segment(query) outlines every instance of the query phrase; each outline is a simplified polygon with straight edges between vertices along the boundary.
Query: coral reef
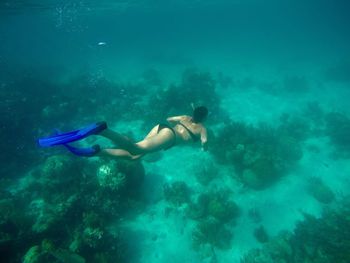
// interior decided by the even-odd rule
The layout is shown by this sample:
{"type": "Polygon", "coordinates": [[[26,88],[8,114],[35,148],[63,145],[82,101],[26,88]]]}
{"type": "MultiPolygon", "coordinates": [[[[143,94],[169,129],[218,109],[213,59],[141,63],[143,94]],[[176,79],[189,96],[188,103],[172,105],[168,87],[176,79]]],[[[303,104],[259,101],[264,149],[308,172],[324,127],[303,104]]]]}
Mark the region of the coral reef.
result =
{"type": "Polygon", "coordinates": [[[0,199],[0,207],[2,211],[0,218],[0,251],[6,251],[0,258],[6,257],[8,262],[18,262],[21,258],[25,262],[31,263],[52,262],[74,262],[81,263],[88,262],[103,262],[126,261],[127,248],[120,249],[125,245],[122,236],[113,233],[108,229],[109,224],[119,216],[124,215],[131,211],[139,201],[140,196],[125,190],[125,186],[135,187],[136,191],[143,183],[144,170],[141,163],[134,163],[130,164],[94,161],[72,159],[65,156],[51,156],[26,175],[26,179],[12,190],[14,197],[9,192],[0,199]],[[110,244],[114,244],[111,248],[110,244]]]}
{"type": "Polygon", "coordinates": [[[97,174],[97,178],[98,182],[101,187],[106,188],[112,191],[117,191],[124,187],[126,179],[125,178],[125,174],[119,172],[116,166],[116,165],[111,164],[107,165],[108,164],[102,164],[98,169],[97,174]]]}
{"type": "MultiPolygon", "coordinates": [[[[311,105],[305,109],[305,110],[303,114],[305,114],[307,110],[309,115],[307,119],[303,116],[298,116],[287,114],[282,114],[280,118],[280,124],[278,128],[278,132],[279,132],[281,136],[285,136],[291,139],[302,141],[310,137],[313,132],[311,125],[312,123],[313,122],[308,119],[313,117],[315,122],[317,122],[318,127],[320,123],[318,121],[324,116],[309,116],[313,114],[318,114],[315,112],[311,112],[317,110],[317,108],[313,109],[311,109],[311,105]]],[[[318,106],[314,106],[312,107],[316,107],[318,106]]]]}
{"type": "Polygon", "coordinates": [[[69,249],[74,252],[78,252],[84,249],[84,247],[87,249],[95,249],[99,246],[102,239],[103,239],[106,232],[106,220],[101,218],[99,215],[92,211],[86,213],[84,213],[82,217],[83,217],[82,224],[77,228],[75,230],[73,237],[73,241],[69,244],[69,249]]]}
{"type": "Polygon", "coordinates": [[[296,138],[299,133],[289,132],[289,125],[283,124],[276,128],[269,127],[265,125],[261,125],[258,127],[249,126],[242,123],[232,122],[224,127],[223,129],[214,140],[212,151],[219,161],[225,163],[233,164],[237,173],[244,184],[254,189],[258,190],[266,188],[291,169],[302,156],[301,141],[296,138]]]}
{"type": "Polygon", "coordinates": [[[139,197],[142,193],[142,187],[144,180],[145,174],[145,170],[141,162],[118,161],[117,163],[117,167],[120,173],[125,174],[125,182],[124,195],[138,199],[139,199],[139,197]],[[127,189],[132,189],[132,191],[128,191],[127,189]]]}
{"type": "MultiPolygon", "coordinates": [[[[282,233],[265,244],[264,244],[262,249],[254,249],[250,251],[241,259],[241,263],[295,263],[291,259],[293,255],[293,248],[291,244],[290,245],[291,239],[291,235],[287,233],[282,233]]],[[[303,262],[302,260],[298,262],[303,262]]]]}
{"type": "Polygon", "coordinates": [[[209,217],[199,221],[196,226],[192,233],[192,242],[194,249],[199,250],[204,246],[204,247],[208,244],[221,249],[229,249],[231,246],[231,242],[233,235],[232,231],[218,220],[214,218],[209,217]]]}
{"type": "Polygon", "coordinates": [[[186,183],[182,181],[177,181],[170,184],[165,184],[163,189],[164,195],[165,200],[176,206],[180,206],[181,205],[189,202],[190,200],[190,190],[186,183]]]}
{"type": "Polygon", "coordinates": [[[269,237],[264,227],[262,225],[260,226],[254,230],[254,237],[261,243],[266,243],[269,239],[269,237]]]}
{"type": "Polygon", "coordinates": [[[57,227],[57,225],[64,221],[64,217],[73,206],[76,200],[76,196],[70,196],[65,202],[61,202],[56,204],[50,203],[42,199],[38,199],[34,200],[28,205],[28,209],[27,214],[36,220],[32,226],[32,231],[37,233],[41,233],[46,231],[51,230],[57,227]]]}
{"type": "Polygon", "coordinates": [[[235,223],[235,219],[239,216],[239,209],[235,202],[229,200],[230,192],[226,190],[219,191],[213,191],[199,195],[195,203],[191,203],[188,209],[188,216],[193,219],[198,220],[192,234],[194,248],[198,250],[208,244],[221,249],[226,249],[230,248],[231,240],[233,236],[232,227],[235,223]]]}
{"type": "Polygon", "coordinates": [[[23,263],[43,263],[48,262],[57,263],[61,262],[78,263],[84,263],[87,261],[82,257],[75,253],[65,249],[55,249],[51,241],[44,239],[40,245],[36,245],[30,248],[26,253],[23,258],[23,263]]]}
{"type": "Polygon", "coordinates": [[[41,261],[40,259],[41,255],[40,247],[38,246],[33,246],[27,251],[23,258],[23,262],[26,263],[37,263],[41,261]]]}
{"type": "MultiPolygon", "coordinates": [[[[239,180],[246,186],[256,190],[265,189],[293,169],[302,156],[302,142],[312,136],[328,136],[338,156],[348,158],[350,154],[350,119],[343,113],[325,113],[317,103],[310,103],[301,116],[283,114],[278,125],[271,127],[265,124],[254,126],[239,122],[229,122],[227,117],[220,108],[220,97],[216,90],[218,84],[224,89],[234,85],[241,89],[251,89],[259,84],[251,77],[238,82],[220,74],[216,80],[212,74],[193,69],[185,70],[180,81],[169,84],[164,82],[157,71],[152,69],[145,72],[139,80],[131,83],[112,82],[103,77],[84,72],[55,84],[48,79],[29,72],[16,80],[0,86],[0,92],[7,98],[0,106],[6,126],[0,127],[4,151],[0,155],[0,161],[5,164],[1,169],[2,177],[11,178],[13,184],[2,181],[0,187],[0,262],[20,262],[31,263],[52,262],[101,263],[130,261],[128,244],[124,241],[125,234],[121,229],[122,218],[133,217],[146,204],[142,196],[145,171],[141,162],[112,161],[74,158],[68,155],[59,155],[61,148],[45,149],[45,154],[39,155],[32,144],[33,138],[48,135],[53,127],[66,130],[106,116],[112,123],[116,120],[128,121],[138,115],[146,123],[154,123],[172,114],[191,113],[190,103],[206,105],[211,111],[210,123],[224,123],[225,127],[215,135],[209,130],[212,143],[211,151],[219,163],[233,165],[239,180]],[[25,174],[23,179],[17,180],[24,170],[37,165],[25,174]],[[69,119],[78,119],[80,123],[71,123],[69,119]],[[7,147],[15,144],[19,147],[7,147]],[[145,108],[149,109],[145,115],[145,108]],[[115,229],[111,230],[111,223],[115,229]]],[[[299,223],[293,233],[284,233],[272,238],[262,225],[260,211],[256,207],[249,211],[249,217],[258,227],[250,232],[264,247],[260,250],[251,251],[242,262],[283,262],[287,263],[302,262],[316,263],[323,262],[349,262],[349,202],[335,209],[330,208],[337,205],[332,190],[321,181],[314,178],[309,181],[308,192],[320,202],[328,205],[321,219],[305,215],[305,221],[299,223]]],[[[241,212],[231,191],[215,188],[218,166],[213,162],[206,162],[196,169],[197,190],[189,188],[185,182],[172,182],[164,186],[164,198],[170,204],[165,211],[183,211],[192,235],[192,244],[196,251],[232,248],[235,222],[241,212]],[[204,193],[197,189],[207,189],[204,193]]],[[[309,89],[306,77],[288,76],[283,81],[284,90],[290,92],[303,92],[309,89]]],[[[346,81],[346,66],[328,72],[329,81],[346,81]]],[[[265,87],[275,89],[275,82],[265,87]]]]}
{"type": "Polygon", "coordinates": [[[232,220],[237,217],[238,213],[238,207],[234,202],[230,201],[224,199],[224,197],[216,194],[213,199],[210,199],[207,205],[207,211],[208,215],[213,217],[217,219],[222,223],[226,223],[231,221],[232,220]]]}
{"type": "Polygon", "coordinates": [[[190,204],[188,211],[189,216],[194,219],[199,219],[209,217],[214,217],[222,223],[226,223],[230,222],[236,218],[239,214],[239,209],[235,202],[230,200],[231,195],[230,191],[222,189],[223,190],[210,191],[205,193],[201,193],[198,197],[196,202],[190,204]]]}
{"type": "Polygon", "coordinates": [[[314,263],[350,262],[350,256],[349,252],[350,248],[349,236],[350,234],[350,210],[349,208],[350,200],[347,196],[341,203],[331,209],[324,210],[322,217],[318,218],[305,214],[305,219],[298,223],[293,233],[282,233],[269,241],[260,249],[255,249],[249,252],[241,261],[243,263],[270,263],[274,262],[289,263],[307,262],[314,263]]]}
{"type": "Polygon", "coordinates": [[[326,115],[326,133],[329,137],[331,142],[335,148],[336,152],[335,155],[346,158],[350,158],[350,136],[349,138],[350,130],[350,120],[344,113],[333,112],[326,115]]]}
{"type": "Polygon", "coordinates": [[[320,178],[316,177],[310,177],[308,181],[307,189],[310,194],[317,200],[321,203],[327,204],[332,202],[335,198],[333,191],[326,185],[324,183],[320,178]]]}

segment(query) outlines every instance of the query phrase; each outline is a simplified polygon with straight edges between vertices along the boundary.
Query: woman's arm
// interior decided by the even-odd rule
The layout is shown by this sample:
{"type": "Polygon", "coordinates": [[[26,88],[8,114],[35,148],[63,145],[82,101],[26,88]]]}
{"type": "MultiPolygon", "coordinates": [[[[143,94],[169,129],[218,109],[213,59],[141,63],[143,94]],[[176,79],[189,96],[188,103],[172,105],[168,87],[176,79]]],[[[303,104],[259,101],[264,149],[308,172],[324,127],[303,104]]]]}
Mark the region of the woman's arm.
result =
{"type": "Polygon", "coordinates": [[[176,116],[172,117],[168,117],[167,120],[167,121],[172,124],[176,124],[180,122],[182,119],[183,121],[184,116],[176,116]]]}
{"type": "Polygon", "coordinates": [[[207,131],[205,127],[203,127],[201,131],[201,138],[202,150],[207,151],[208,147],[207,135],[207,131]]]}

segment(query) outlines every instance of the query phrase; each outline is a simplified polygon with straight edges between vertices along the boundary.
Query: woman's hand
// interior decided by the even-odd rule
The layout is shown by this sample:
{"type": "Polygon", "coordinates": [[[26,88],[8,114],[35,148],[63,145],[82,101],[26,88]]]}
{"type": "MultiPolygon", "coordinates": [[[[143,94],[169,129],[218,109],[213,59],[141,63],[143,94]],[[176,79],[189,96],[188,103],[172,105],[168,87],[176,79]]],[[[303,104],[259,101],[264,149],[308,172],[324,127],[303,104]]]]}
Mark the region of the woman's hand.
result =
{"type": "Polygon", "coordinates": [[[202,144],[202,148],[201,146],[202,151],[207,151],[208,150],[208,146],[207,142],[203,143],[202,144]]]}

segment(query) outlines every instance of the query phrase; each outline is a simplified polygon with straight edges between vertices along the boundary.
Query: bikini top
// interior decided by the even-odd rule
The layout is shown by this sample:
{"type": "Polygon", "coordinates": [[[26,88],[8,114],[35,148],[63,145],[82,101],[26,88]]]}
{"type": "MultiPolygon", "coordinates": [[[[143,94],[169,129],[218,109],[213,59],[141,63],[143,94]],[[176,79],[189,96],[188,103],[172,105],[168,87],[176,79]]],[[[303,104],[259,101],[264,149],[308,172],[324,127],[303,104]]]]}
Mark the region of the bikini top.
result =
{"type": "Polygon", "coordinates": [[[196,142],[200,140],[200,137],[196,135],[186,126],[180,122],[181,123],[177,123],[180,125],[186,129],[186,130],[189,134],[193,141],[196,142]]]}

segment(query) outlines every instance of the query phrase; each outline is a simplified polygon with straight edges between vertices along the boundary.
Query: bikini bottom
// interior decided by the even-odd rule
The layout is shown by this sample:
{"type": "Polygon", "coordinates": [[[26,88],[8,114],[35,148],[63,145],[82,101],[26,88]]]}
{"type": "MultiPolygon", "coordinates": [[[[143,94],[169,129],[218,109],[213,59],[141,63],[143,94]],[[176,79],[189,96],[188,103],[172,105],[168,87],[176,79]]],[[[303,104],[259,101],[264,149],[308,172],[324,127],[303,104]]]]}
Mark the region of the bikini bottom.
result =
{"type": "Polygon", "coordinates": [[[174,136],[173,143],[169,146],[163,149],[166,150],[167,150],[176,145],[176,133],[174,129],[170,126],[168,124],[160,123],[158,127],[157,133],[159,133],[161,130],[166,128],[169,129],[173,132],[174,136]]]}

